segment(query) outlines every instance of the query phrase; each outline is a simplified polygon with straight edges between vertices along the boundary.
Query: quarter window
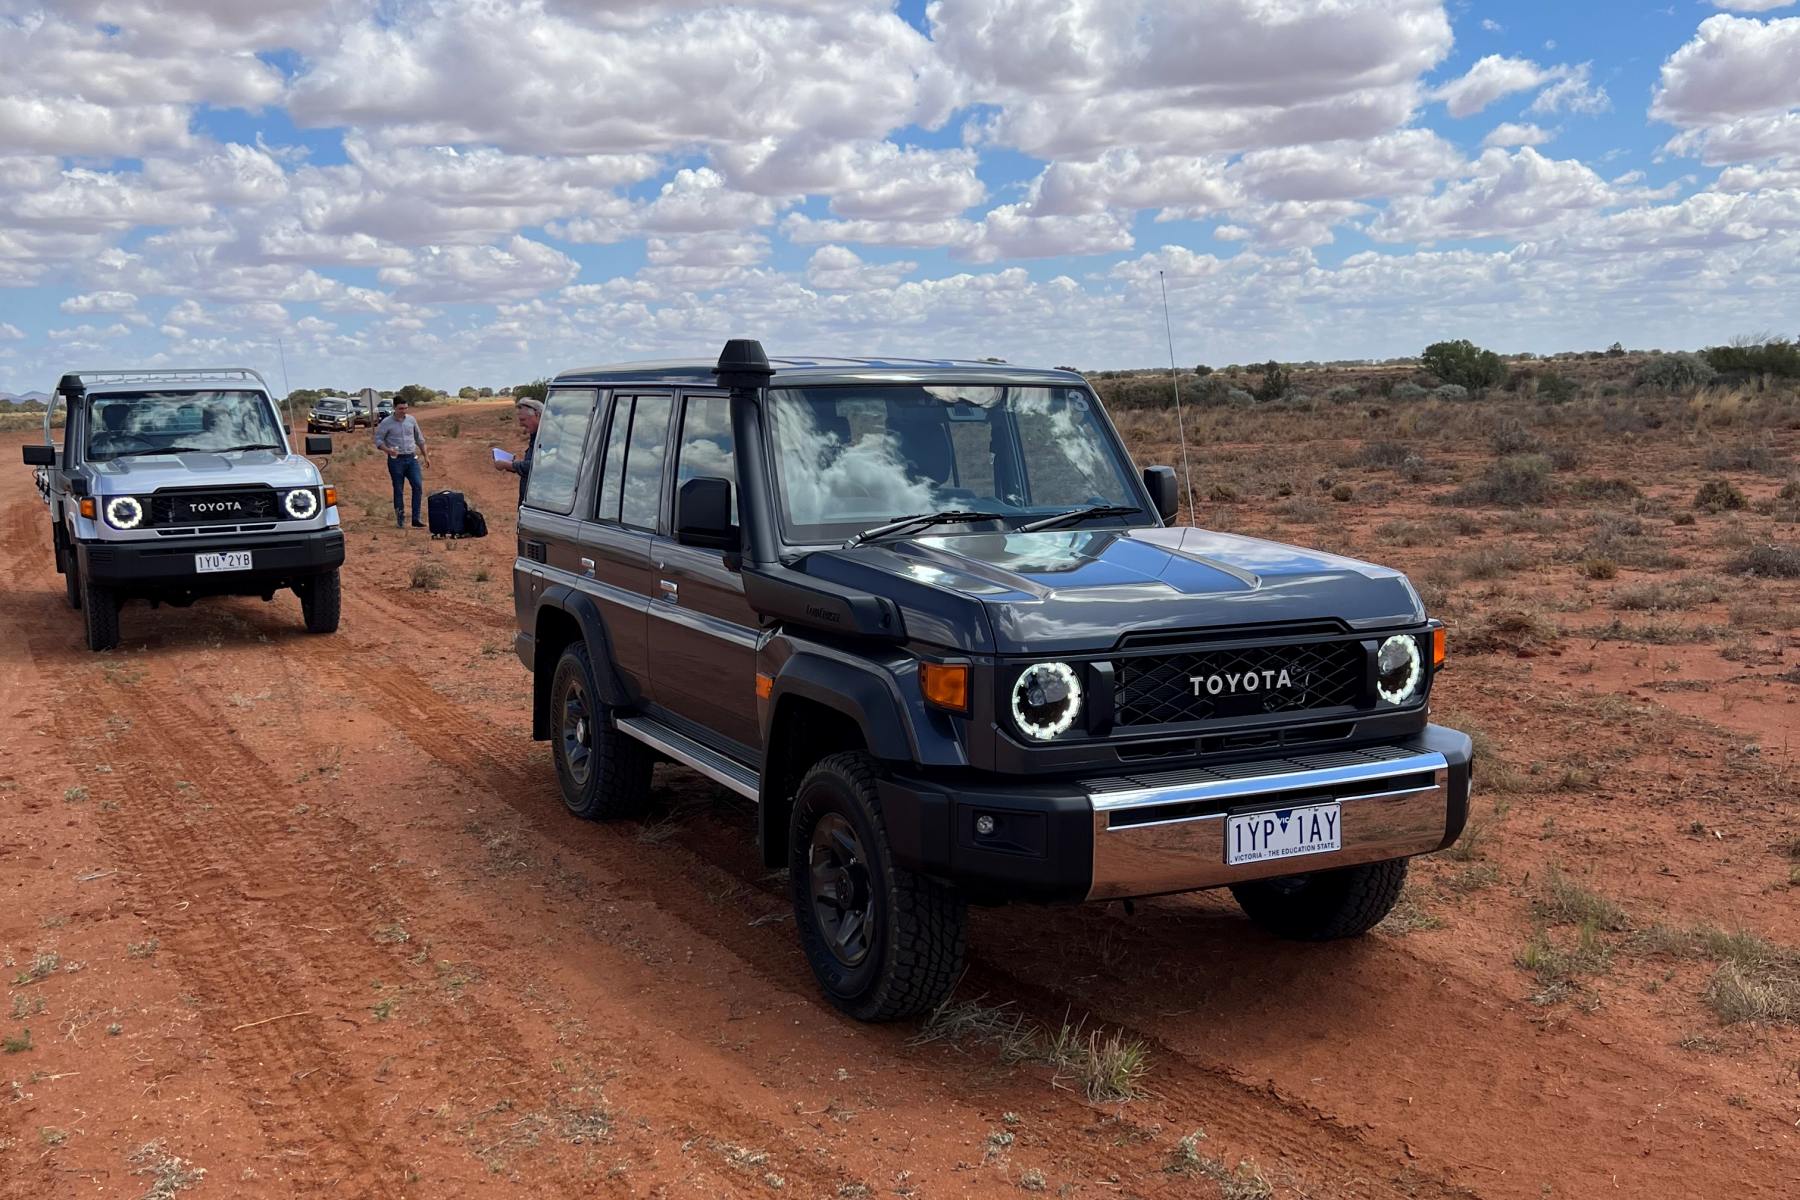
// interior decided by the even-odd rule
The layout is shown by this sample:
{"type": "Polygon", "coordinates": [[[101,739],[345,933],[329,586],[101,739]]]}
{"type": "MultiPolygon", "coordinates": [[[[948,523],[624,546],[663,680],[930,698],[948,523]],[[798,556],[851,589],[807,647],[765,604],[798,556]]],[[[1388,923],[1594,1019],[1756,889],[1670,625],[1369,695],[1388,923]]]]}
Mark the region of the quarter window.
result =
{"type": "Polygon", "coordinates": [[[590,389],[555,389],[548,393],[534,448],[525,504],[531,507],[548,511],[567,513],[572,509],[583,451],[595,404],[596,392],[590,389]]]}
{"type": "Polygon", "coordinates": [[[595,519],[603,522],[616,523],[620,520],[620,503],[626,444],[630,428],[635,398],[630,396],[620,396],[614,401],[603,462],[601,486],[595,519]]]}

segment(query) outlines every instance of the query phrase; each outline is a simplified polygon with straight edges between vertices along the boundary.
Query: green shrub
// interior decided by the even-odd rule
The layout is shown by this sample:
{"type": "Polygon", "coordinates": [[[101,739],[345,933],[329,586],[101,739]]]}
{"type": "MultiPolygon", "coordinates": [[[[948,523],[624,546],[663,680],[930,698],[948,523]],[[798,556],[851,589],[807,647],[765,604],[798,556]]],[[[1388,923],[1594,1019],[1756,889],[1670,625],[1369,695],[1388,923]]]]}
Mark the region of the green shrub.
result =
{"type": "Polygon", "coordinates": [[[1361,393],[1354,387],[1346,385],[1338,385],[1329,389],[1325,394],[1325,399],[1329,402],[1336,404],[1348,403],[1357,400],[1361,393]]]}
{"type": "Polygon", "coordinates": [[[1410,381],[1403,381],[1394,385],[1389,393],[1392,399],[1399,400],[1417,400],[1422,399],[1429,394],[1426,389],[1410,381]]]}
{"type": "Polygon", "coordinates": [[[1687,352],[1677,352],[1656,357],[1644,363],[1635,373],[1634,382],[1638,387],[1668,392],[1694,390],[1711,382],[1718,373],[1707,360],[1699,355],[1687,352]]]}
{"type": "Polygon", "coordinates": [[[1579,391],[1579,385],[1575,380],[1553,373],[1543,375],[1538,384],[1538,397],[1554,403],[1565,403],[1575,398],[1579,391]]]}
{"type": "Polygon", "coordinates": [[[1789,378],[1800,378],[1800,347],[1786,338],[1764,336],[1752,339],[1740,339],[1730,346],[1710,347],[1703,351],[1707,361],[1718,373],[1737,376],[1772,375],[1789,378]]]}
{"type": "Polygon", "coordinates": [[[1446,384],[1454,384],[1473,391],[1497,385],[1506,377],[1506,368],[1499,355],[1476,346],[1466,339],[1433,343],[1421,355],[1421,365],[1446,384]]]}
{"type": "Polygon", "coordinates": [[[1543,448],[1542,439],[1517,420],[1505,420],[1497,427],[1492,438],[1492,444],[1495,454],[1500,457],[1526,453],[1539,453],[1543,448]]]}

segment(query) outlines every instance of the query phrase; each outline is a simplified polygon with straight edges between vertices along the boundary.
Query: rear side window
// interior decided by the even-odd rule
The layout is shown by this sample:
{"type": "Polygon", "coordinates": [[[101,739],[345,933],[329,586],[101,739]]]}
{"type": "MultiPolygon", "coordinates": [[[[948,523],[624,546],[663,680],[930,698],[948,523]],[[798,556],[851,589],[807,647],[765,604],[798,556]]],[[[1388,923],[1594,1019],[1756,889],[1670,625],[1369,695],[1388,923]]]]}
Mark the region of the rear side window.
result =
{"type": "Polygon", "coordinates": [[[582,453],[595,406],[596,392],[591,389],[556,389],[548,393],[534,448],[525,503],[532,508],[562,513],[570,512],[579,478],[582,453]]]}
{"type": "Polygon", "coordinates": [[[682,434],[677,463],[676,496],[688,480],[699,477],[720,477],[732,482],[731,523],[737,523],[735,462],[728,396],[692,396],[685,400],[682,434]]]}
{"type": "Polygon", "coordinates": [[[672,403],[671,395],[619,396],[614,404],[602,466],[602,479],[595,519],[653,531],[657,525],[672,403]]]}
{"type": "Polygon", "coordinates": [[[648,395],[636,397],[623,473],[620,519],[624,525],[647,530],[655,530],[660,504],[662,479],[673,399],[667,395],[648,395]]]}

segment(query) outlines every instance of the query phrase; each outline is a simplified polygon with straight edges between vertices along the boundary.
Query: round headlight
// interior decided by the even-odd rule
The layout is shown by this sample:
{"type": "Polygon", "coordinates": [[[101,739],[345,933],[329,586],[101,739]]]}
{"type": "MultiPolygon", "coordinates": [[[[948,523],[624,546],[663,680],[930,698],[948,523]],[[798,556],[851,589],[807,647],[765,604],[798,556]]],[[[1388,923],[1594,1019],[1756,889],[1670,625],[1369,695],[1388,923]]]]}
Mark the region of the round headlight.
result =
{"type": "Polygon", "coordinates": [[[135,497],[127,496],[112,497],[106,504],[105,513],[108,523],[121,530],[135,529],[142,523],[144,516],[143,506],[135,497]]]}
{"type": "Polygon", "coordinates": [[[1391,704],[1403,704],[1415,696],[1423,676],[1423,663],[1417,640],[1410,635],[1395,635],[1386,639],[1379,648],[1377,666],[1377,685],[1381,699],[1391,704]]]}
{"type": "Polygon", "coordinates": [[[1030,737],[1040,740],[1053,739],[1071,727],[1079,714],[1082,698],[1080,683],[1075,671],[1064,662],[1038,663],[1026,669],[1017,679],[1011,692],[1011,711],[1018,728],[1030,737]]]}
{"type": "Polygon", "coordinates": [[[318,512],[319,502],[316,493],[309,489],[298,489],[287,493],[284,498],[284,508],[290,517],[297,520],[304,520],[312,517],[318,512]]]}

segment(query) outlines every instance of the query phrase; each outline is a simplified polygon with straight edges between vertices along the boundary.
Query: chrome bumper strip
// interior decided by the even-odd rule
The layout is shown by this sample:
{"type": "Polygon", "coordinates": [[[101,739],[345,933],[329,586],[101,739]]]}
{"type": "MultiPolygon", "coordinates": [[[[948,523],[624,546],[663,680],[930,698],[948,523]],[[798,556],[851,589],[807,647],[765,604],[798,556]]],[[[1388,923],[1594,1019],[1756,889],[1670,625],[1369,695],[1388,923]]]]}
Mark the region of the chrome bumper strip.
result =
{"type": "Polygon", "coordinates": [[[1450,770],[1443,754],[1388,747],[1144,776],[1090,781],[1087,788],[1094,811],[1094,860],[1090,899],[1112,899],[1184,891],[1409,856],[1438,848],[1447,830],[1450,770]],[[1331,801],[1342,804],[1342,848],[1336,851],[1234,866],[1225,863],[1227,814],[1331,801]]]}

